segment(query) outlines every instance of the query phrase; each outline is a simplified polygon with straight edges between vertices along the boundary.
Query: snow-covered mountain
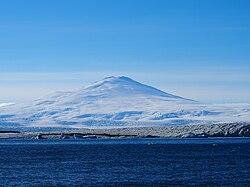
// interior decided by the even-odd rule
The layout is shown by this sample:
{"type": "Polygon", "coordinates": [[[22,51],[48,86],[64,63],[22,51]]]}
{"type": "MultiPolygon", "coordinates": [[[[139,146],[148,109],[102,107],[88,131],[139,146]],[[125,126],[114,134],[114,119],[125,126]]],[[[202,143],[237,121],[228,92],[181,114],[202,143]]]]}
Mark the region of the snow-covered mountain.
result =
{"type": "Polygon", "coordinates": [[[96,126],[127,126],[150,125],[177,125],[193,123],[227,122],[238,121],[250,121],[250,105],[246,104],[216,105],[206,104],[167,93],[153,87],[142,84],[127,77],[108,77],[74,92],[57,92],[54,94],[35,101],[25,106],[21,106],[17,105],[1,107],[0,112],[0,125],[18,124],[24,126],[56,126],[73,127],[96,126]]]}

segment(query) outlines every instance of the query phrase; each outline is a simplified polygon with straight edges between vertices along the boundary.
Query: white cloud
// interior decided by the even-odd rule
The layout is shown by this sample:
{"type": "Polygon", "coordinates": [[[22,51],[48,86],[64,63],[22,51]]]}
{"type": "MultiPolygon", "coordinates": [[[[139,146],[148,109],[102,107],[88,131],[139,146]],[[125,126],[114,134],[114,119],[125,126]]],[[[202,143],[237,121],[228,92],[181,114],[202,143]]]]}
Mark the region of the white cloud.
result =
{"type": "Polygon", "coordinates": [[[14,103],[0,103],[0,107],[8,106],[16,104],[14,103]]]}

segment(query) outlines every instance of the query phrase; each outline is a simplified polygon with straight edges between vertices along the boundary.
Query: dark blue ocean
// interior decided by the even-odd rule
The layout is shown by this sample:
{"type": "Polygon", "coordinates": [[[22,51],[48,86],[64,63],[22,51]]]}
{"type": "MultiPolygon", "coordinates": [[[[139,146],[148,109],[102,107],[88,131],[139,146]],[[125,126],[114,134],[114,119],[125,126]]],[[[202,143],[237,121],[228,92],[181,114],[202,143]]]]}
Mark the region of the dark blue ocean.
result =
{"type": "Polygon", "coordinates": [[[216,138],[212,139],[207,139],[100,139],[78,140],[0,140],[0,186],[108,186],[250,186],[250,139],[245,138],[232,138],[224,139],[216,138]]]}

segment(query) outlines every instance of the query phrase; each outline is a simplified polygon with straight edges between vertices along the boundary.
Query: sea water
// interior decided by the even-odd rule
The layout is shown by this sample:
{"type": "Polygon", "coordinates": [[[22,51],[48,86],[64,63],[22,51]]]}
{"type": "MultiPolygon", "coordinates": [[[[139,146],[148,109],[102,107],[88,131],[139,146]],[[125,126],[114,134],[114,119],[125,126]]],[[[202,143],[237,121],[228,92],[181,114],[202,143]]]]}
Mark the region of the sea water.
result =
{"type": "Polygon", "coordinates": [[[183,139],[144,139],[136,138],[134,139],[111,139],[67,140],[0,140],[0,186],[250,186],[250,139],[246,138],[233,138],[183,139]]]}

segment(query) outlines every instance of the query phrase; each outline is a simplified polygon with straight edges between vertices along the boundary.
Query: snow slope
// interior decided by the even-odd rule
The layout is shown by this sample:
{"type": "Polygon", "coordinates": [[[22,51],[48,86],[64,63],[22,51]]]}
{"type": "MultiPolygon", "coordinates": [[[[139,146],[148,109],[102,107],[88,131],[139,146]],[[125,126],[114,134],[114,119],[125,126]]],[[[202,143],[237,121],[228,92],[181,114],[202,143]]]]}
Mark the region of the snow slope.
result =
{"type": "Polygon", "coordinates": [[[56,92],[55,94],[42,98],[24,106],[12,105],[14,106],[1,107],[0,114],[0,124],[8,125],[10,123],[19,124],[25,126],[56,126],[73,127],[96,126],[122,126],[177,125],[196,123],[228,122],[239,121],[250,121],[250,104],[239,104],[217,105],[206,104],[195,101],[170,94],[149,86],[142,84],[127,77],[123,77],[108,77],[74,92],[56,92]]]}

